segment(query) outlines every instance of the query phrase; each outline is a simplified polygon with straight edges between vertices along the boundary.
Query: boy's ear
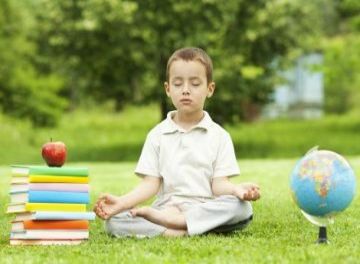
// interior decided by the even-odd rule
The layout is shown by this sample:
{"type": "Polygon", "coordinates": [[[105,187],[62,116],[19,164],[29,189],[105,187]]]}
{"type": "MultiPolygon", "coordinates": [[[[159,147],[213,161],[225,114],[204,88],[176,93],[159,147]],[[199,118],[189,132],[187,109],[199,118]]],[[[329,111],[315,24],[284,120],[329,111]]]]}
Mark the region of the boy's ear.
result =
{"type": "Polygon", "coordinates": [[[170,96],[170,88],[168,82],[164,82],[164,85],[165,91],[168,97],[170,96]]]}
{"type": "Polygon", "coordinates": [[[210,98],[213,94],[215,90],[216,84],[215,86],[215,82],[210,82],[208,85],[208,92],[207,97],[210,98]]]}

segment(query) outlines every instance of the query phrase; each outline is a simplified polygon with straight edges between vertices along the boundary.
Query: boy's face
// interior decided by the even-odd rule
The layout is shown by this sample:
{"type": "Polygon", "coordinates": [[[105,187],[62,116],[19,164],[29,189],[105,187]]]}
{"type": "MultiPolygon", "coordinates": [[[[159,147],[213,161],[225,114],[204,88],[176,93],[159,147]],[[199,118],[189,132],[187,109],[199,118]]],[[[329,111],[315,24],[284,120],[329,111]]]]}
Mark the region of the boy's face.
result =
{"type": "Polygon", "coordinates": [[[176,109],[180,112],[187,114],[202,112],[206,98],[212,96],[215,88],[215,83],[211,82],[207,85],[206,71],[204,65],[200,62],[195,60],[193,61],[187,61],[179,59],[172,62],[169,69],[169,81],[164,84],[166,93],[171,99],[176,109]]]}

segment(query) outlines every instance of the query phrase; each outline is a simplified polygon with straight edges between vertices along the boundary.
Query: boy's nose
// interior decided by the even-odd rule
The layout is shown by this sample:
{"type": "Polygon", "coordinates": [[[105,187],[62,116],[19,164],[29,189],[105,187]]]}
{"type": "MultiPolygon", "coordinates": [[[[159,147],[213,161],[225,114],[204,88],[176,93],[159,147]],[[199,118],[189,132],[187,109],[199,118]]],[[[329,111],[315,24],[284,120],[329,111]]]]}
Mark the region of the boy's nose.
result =
{"type": "Polygon", "coordinates": [[[190,92],[188,84],[184,84],[182,92],[184,94],[190,94],[190,92]]]}

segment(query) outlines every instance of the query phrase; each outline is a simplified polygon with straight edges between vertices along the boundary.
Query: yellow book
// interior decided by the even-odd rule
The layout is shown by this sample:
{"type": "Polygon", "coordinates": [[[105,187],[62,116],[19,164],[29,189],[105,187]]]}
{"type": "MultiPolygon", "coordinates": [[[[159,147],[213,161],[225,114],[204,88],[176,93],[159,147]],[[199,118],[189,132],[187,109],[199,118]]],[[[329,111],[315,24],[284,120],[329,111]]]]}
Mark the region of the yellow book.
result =
{"type": "Polygon", "coordinates": [[[58,211],[77,212],[85,212],[86,210],[86,204],[76,204],[56,203],[26,203],[25,206],[26,211],[58,211]]]}
{"type": "Polygon", "coordinates": [[[38,183],[40,182],[45,183],[43,182],[50,183],[87,183],[89,182],[89,178],[88,177],[68,176],[61,176],[41,175],[30,175],[29,178],[29,182],[34,183],[38,183]]]}
{"type": "Polygon", "coordinates": [[[9,204],[8,206],[7,213],[20,213],[24,212],[41,211],[54,211],[75,212],[86,212],[86,204],[77,204],[55,203],[20,203],[18,204],[9,204]]]}

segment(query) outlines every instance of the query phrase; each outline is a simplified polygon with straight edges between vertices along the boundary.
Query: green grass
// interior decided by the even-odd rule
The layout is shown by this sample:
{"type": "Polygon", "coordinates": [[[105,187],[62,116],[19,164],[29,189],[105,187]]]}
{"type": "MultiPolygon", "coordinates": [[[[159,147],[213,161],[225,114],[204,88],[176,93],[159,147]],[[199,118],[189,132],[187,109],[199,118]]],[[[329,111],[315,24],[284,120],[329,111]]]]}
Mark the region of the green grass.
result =
{"type": "Polygon", "coordinates": [[[329,116],[322,119],[308,120],[281,120],[265,121],[248,124],[239,124],[227,127],[233,139],[238,157],[255,158],[271,158],[298,157],[304,154],[310,148],[317,145],[321,148],[333,150],[341,153],[344,155],[360,155],[360,145],[354,142],[360,142],[360,119],[354,115],[347,116],[329,116]]]}
{"type": "MultiPolygon", "coordinates": [[[[141,239],[117,239],[109,237],[104,233],[102,221],[98,219],[91,223],[90,241],[78,246],[46,246],[10,247],[8,243],[11,216],[5,215],[6,205],[8,200],[7,193],[10,179],[8,167],[0,167],[0,263],[85,263],[115,263],[358,263],[360,256],[359,227],[360,211],[358,210],[360,203],[357,195],[349,208],[335,219],[335,223],[328,228],[328,234],[331,244],[327,245],[318,245],[314,243],[317,237],[317,228],[306,221],[291,199],[288,186],[289,176],[296,160],[262,160],[257,160],[239,160],[243,175],[233,180],[237,182],[251,180],[259,183],[262,188],[262,197],[260,201],[254,203],[255,216],[252,224],[244,231],[227,236],[221,235],[210,235],[171,239],[167,238],[141,239]]],[[[97,196],[102,192],[121,194],[129,190],[138,183],[138,179],[133,175],[134,163],[77,163],[72,165],[84,165],[89,166],[91,174],[91,200],[93,204],[97,196]]],[[[360,157],[352,157],[350,162],[357,175],[360,175],[360,157]]]]}
{"type": "Polygon", "coordinates": [[[64,141],[68,150],[68,161],[117,161],[136,160],[140,152],[147,133],[160,119],[160,115],[155,106],[149,106],[147,107],[128,107],[125,112],[118,113],[102,108],[79,110],[75,112],[64,115],[60,121],[59,126],[55,128],[34,128],[27,122],[12,119],[0,115],[0,144],[5,151],[0,151],[0,164],[23,163],[42,163],[41,152],[41,146],[51,138],[55,141],[64,141]]]}
{"type": "MultiPolygon", "coordinates": [[[[109,162],[128,161],[137,161],[147,133],[160,119],[160,113],[156,104],[142,107],[127,107],[124,112],[116,113],[105,106],[80,110],[66,114],[61,118],[58,128],[34,128],[27,122],[12,119],[0,114],[0,164],[5,165],[15,163],[42,163],[40,152],[42,144],[51,139],[65,141],[68,149],[68,161],[75,162],[105,161],[109,162]]],[[[296,120],[261,121],[249,124],[242,123],[231,126],[226,126],[234,141],[237,157],[242,159],[247,158],[273,158],[298,157],[306,152],[311,147],[318,145],[322,148],[336,151],[346,156],[353,155],[360,155],[360,140],[360,119],[355,115],[327,117],[323,119],[306,121],[296,120]]]]}

